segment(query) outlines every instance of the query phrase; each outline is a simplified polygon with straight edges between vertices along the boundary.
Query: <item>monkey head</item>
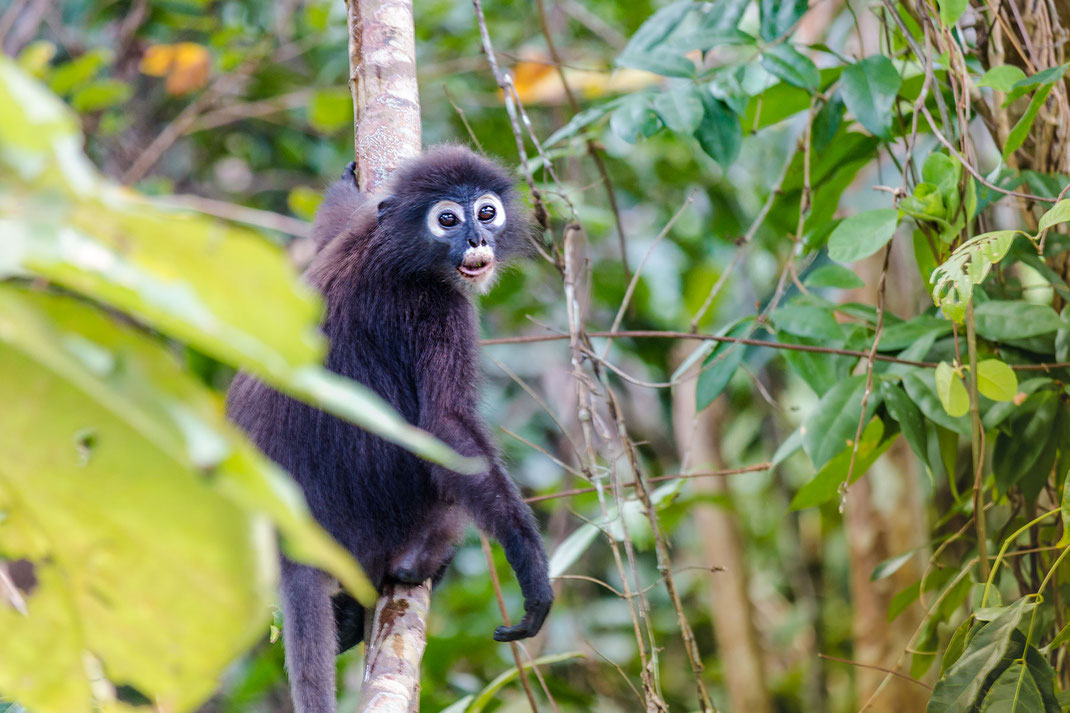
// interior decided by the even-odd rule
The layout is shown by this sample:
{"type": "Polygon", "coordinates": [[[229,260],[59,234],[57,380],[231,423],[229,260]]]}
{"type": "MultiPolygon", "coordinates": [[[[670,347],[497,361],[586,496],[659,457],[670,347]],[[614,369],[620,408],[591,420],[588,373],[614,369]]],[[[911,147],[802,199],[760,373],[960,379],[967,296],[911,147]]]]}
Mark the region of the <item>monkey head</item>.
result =
{"type": "Polygon", "coordinates": [[[378,207],[378,231],[384,240],[393,241],[399,263],[393,269],[434,273],[458,287],[486,291],[492,285],[495,274],[506,261],[525,249],[532,229],[529,212],[516,200],[514,184],[509,174],[498,165],[462,147],[447,146],[433,149],[403,165],[391,183],[390,195],[380,200],[378,207]]]}

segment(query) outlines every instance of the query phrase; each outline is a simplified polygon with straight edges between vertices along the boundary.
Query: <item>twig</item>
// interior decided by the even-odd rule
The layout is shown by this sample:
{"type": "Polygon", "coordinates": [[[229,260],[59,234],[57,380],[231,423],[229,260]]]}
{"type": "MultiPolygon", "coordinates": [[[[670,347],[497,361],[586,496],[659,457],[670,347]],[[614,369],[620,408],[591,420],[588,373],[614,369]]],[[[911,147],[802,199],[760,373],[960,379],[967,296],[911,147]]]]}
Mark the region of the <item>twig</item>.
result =
{"type": "MultiPolygon", "coordinates": [[[[489,573],[503,622],[506,626],[510,626],[511,622],[504,599],[499,579],[491,550],[490,544],[485,535],[480,533],[481,546],[486,558],[489,573]]],[[[519,678],[533,713],[538,713],[538,706],[521,660],[519,649],[516,642],[509,642],[512,655],[517,668],[519,678]]]]}
{"type": "Polygon", "coordinates": [[[822,653],[818,653],[819,658],[827,660],[846,664],[862,668],[866,668],[883,672],[909,681],[927,689],[932,691],[932,687],[925,683],[895,670],[877,665],[864,663],[860,662],[828,655],[822,653]]]}
{"type": "MultiPolygon", "coordinates": [[[[726,476],[754,472],[762,472],[768,470],[774,465],[770,462],[731,469],[673,474],[646,478],[647,483],[657,483],[671,480],[726,476]]],[[[596,492],[597,488],[589,487],[569,490],[556,493],[526,498],[524,502],[533,503],[574,496],[589,493],[596,492]]],[[[622,487],[635,487],[637,483],[633,482],[622,483],[622,487]]]]}

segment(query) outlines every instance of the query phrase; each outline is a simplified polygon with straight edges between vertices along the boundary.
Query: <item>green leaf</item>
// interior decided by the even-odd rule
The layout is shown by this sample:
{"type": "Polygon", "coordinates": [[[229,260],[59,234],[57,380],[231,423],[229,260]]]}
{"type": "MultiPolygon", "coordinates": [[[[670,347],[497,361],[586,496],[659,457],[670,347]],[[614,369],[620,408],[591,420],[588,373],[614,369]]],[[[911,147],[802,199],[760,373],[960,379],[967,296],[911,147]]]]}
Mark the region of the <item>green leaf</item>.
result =
{"type": "Polygon", "coordinates": [[[913,549],[903,554],[883,561],[875,567],[870,577],[870,581],[877,581],[889,577],[899,570],[899,569],[917,555],[917,549],[913,549]]]}
{"type": "Polygon", "coordinates": [[[928,462],[927,449],[927,439],[923,417],[919,409],[910,399],[903,390],[891,382],[886,381],[881,383],[881,393],[889,413],[898,424],[910,448],[924,464],[928,462]]]}
{"type": "Polygon", "coordinates": [[[1025,78],[1025,74],[1019,67],[1012,65],[999,65],[988,70],[978,82],[978,87],[990,87],[997,91],[1005,93],[1009,92],[1015,83],[1025,78]]]}
{"type": "MultiPolygon", "coordinates": [[[[1064,478],[1062,497],[1060,503],[1060,516],[1062,521],[1063,531],[1062,535],[1058,543],[1058,547],[1065,547],[1070,544],[1070,477],[1064,478]]],[[[1070,630],[1070,625],[1069,623],[1063,632],[1070,630]]]]}
{"type": "Polygon", "coordinates": [[[1009,133],[1003,150],[1002,155],[1005,160],[1024,143],[1040,109],[1044,104],[1054,85],[1046,84],[1037,90],[1024,113],[1009,133]]]}
{"type": "Polygon", "coordinates": [[[777,329],[798,336],[819,339],[834,340],[843,338],[843,329],[828,309],[822,307],[806,305],[789,305],[775,310],[769,315],[769,319],[777,329]]]}
{"type": "Polygon", "coordinates": [[[742,128],[739,118],[724,102],[709,95],[702,94],[704,113],[701,123],[694,134],[703,150],[723,167],[730,165],[738,156],[742,143],[742,128]]]}
{"type": "MultiPolygon", "coordinates": [[[[506,670],[494,679],[478,693],[472,699],[463,709],[464,713],[481,713],[488,705],[492,703],[499,692],[508,684],[517,678],[520,670],[515,666],[506,670]]],[[[543,656],[523,664],[525,674],[535,666],[548,666],[553,664],[584,657],[584,653],[576,651],[543,656]]]]}
{"type": "Polygon", "coordinates": [[[1003,659],[1011,644],[1011,636],[1021,621],[1024,603],[1029,599],[1024,598],[1005,608],[995,619],[984,626],[969,642],[960,658],[943,674],[934,687],[925,713],[969,713],[979,701],[980,695],[986,678],[1003,659]]]}
{"type": "Polygon", "coordinates": [[[902,384],[909,397],[918,407],[928,420],[960,435],[970,435],[970,420],[964,417],[951,417],[945,410],[937,393],[933,369],[912,368],[902,374],[902,384]]]}
{"type": "Polygon", "coordinates": [[[92,79],[106,66],[110,65],[114,60],[114,52],[111,48],[102,47],[88,51],[78,57],[60,65],[51,72],[49,84],[52,91],[60,95],[68,94],[92,79]]]}
{"type": "Polygon", "coordinates": [[[319,206],[323,200],[323,193],[304,186],[297,186],[290,191],[287,197],[287,205],[292,213],[296,216],[310,222],[314,219],[315,213],[319,206]]]}
{"type": "Polygon", "coordinates": [[[941,23],[948,27],[952,27],[956,24],[963,13],[967,5],[967,0],[939,0],[939,14],[941,23]]]}
{"type": "Polygon", "coordinates": [[[761,0],[759,4],[760,14],[760,35],[763,40],[770,42],[784,36],[795,24],[807,10],[807,0],[761,0]]]}
{"type": "Polygon", "coordinates": [[[768,48],[762,53],[761,64],[769,73],[795,86],[812,92],[819,88],[820,80],[820,75],[816,66],[812,60],[798,52],[794,47],[786,43],[782,43],[768,48]]]}
{"type": "Polygon", "coordinates": [[[845,68],[841,76],[841,93],[847,108],[866,129],[876,136],[887,139],[893,115],[892,109],[898,92],[902,84],[902,80],[891,60],[882,55],[873,55],[845,68]]]}
{"type": "Polygon", "coordinates": [[[894,209],[875,209],[856,214],[845,219],[835,228],[829,238],[828,247],[830,257],[839,262],[853,262],[873,254],[882,248],[893,237],[898,221],[898,212],[894,209]]]}
{"type": "Polygon", "coordinates": [[[1065,326],[1064,322],[1050,306],[1010,300],[992,300],[976,305],[974,312],[976,333],[987,339],[996,341],[1026,338],[1051,333],[1065,326]]]}
{"type": "Polygon", "coordinates": [[[1048,462],[1049,469],[1054,455],[1047,451],[1048,443],[1059,436],[1055,427],[1060,405],[1058,395],[1051,391],[1042,391],[1028,398],[1009,418],[1009,430],[999,432],[993,452],[992,467],[997,489],[1002,494],[1018,483],[1040,462],[1048,462]]]}
{"type": "Polygon", "coordinates": [[[1014,371],[1003,361],[996,359],[988,359],[978,362],[977,369],[978,391],[986,397],[995,401],[1011,401],[1017,393],[1018,383],[1014,371]]]}
{"type": "Polygon", "coordinates": [[[559,143],[574,136],[588,126],[599,120],[622,103],[623,99],[616,99],[585,110],[573,116],[568,123],[550,135],[544,143],[544,148],[549,148],[555,146],[559,143]]]}
{"type": "MultiPolygon", "coordinates": [[[[865,391],[866,375],[856,375],[843,380],[824,395],[804,423],[804,448],[816,468],[821,468],[851,443],[855,438],[859,424],[862,419],[861,400],[865,391]]],[[[878,396],[872,393],[867,403],[866,421],[881,400],[878,396]]]]}
{"type": "Polygon", "coordinates": [[[353,100],[348,88],[327,88],[314,91],[308,105],[307,116],[310,126],[317,131],[324,134],[332,134],[344,128],[353,126],[353,100]]]}
{"type": "Polygon", "coordinates": [[[944,409],[953,419],[961,416],[969,411],[969,396],[961,379],[949,363],[942,361],[936,367],[934,377],[937,393],[944,409]]]}
{"type": "Polygon", "coordinates": [[[803,281],[806,286],[816,288],[822,288],[857,289],[865,286],[864,281],[853,271],[841,265],[827,264],[810,272],[803,281]]]}
{"type": "Polygon", "coordinates": [[[989,689],[984,698],[980,713],[1039,713],[1044,710],[1044,704],[1038,687],[1029,669],[1020,662],[1016,661],[1003,671],[989,689]]]}
{"type": "Polygon", "coordinates": [[[655,133],[661,128],[661,122],[651,105],[650,98],[644,94],[635,94],[628,97],[611,115],[609,124],[612,133],[622,140],[629,143],[636,143],[640,137],[647,137],[655,133]]]}
{"type": "Polygon", "coordinates": [[[1043,231],[1054,225],[1070,221],[1070,199],[1062,199],[1044,213],[1041,217],[1038,224],[1038,230],[1043,231]]]}
{"type": "Polygon", "coordinates": [[[932,183],[923,182],[916,185],[912,194],[904,197],[900,202],[899,210],[917,220],[944,221],[950,212],[945,207],[942,195],[938,186],[932,183]]]}
{"type": "Polygon", "coordinates": [[[71,100],[72,108],[81,113],[93,113],[126,102],[132,94],[132,88],[130,84],[114,79],[105,79],[93,82],[75,92],[71,100]]]}
{"type": "Polygon", "coordinates": [[[966,305],[971,301],[973,287],[984,281],[994,265],[1003,259],[1011,247],[1015,236],[1022,231],[1015,230],[1001,230],[978,235],[959,246],[945,262],[934,270],[929,280],[933,285],[933,300],[949,319],[959,322],[964,318],[966,305]]]}
{"type": "Polygon", "coordinates": [[[441,442],[409,424],[372,391],[321,367],[325,343],[318,327],[322,307],[314,292],[298,280],[281,252],[251,232],[161,205],[105,181],[74,147],[82,144],[74,118],[61,102],[19,71],[10,60],[0,57],[0,105],[9,108],[0,115],[0,147],[16,146],[20,150],[0,152],[0,168],[14,181],[34,180],[38,188],[25,200],[0,202],[0,275],[41,278],[130,314],[142,322],[236,368],[243,368],[286,393],[303,399],[422,456],[466,473],[480,466],[455,454],[441,442]]]}
{"type": "Polygon", "coordinates": [[[1069,63],[1045,69],[1031,76],[1020,80],[1013,84],[1004,101],[1003,107],[1007,107],[1013,102],[1026,94],[1035,87],[1051,86],[1062,78],[1066,71],[1070,67],[1069,63]]]}
{"type": "Polygon", "coordinates": [[[225,421],[219,400],[180,368],[164,345],[70,297],[28,293],[10,286],[0,287],[0,370],[5,375],[4,398],[25,408],[0,410],[0,510],[8,515],[0,524],[0,559],[27,560],[38,582],[26,595],[27,616],[0,605],[0,628],[21,645],[7,651],[0,669],[0,689],[41,713],[94,710],[92,692],[109,681],[133,686],[175,710],[191,709],[212,693],[221,670],[262,635],[273,596],[277,557],[271,519],[308,560],[336,574],[365,601],[374,601],[374,592],[347,554],[313,522],[295,486],[225,421]]]}
{"type": "Polygon", "coordinates": [[[829,100],[823,103],[821,108],[815,116],[811,129],[811,139],[812,149],[818,153],[823,152],[827,149],[839,130],[845,109],[845,105],[838,92],[834,92],[829,100]]]}
{"type": "MultiPolygon", "coordinates": [[[[812,480],[799,489],[790,505],[790,509],[799,510],[817,506],[833,500],[836,496],[850,469],[853,445],[848,444],[819,470],[812,480]]],[[[882,421],[878,418],[873,418],[863,432],[851,477],[852,484],[866,473],[879,456],[885,452],[894,441],[894,437],[882,440],[884,429],[882,421]]]]}
{"type": "MultiPolygon", "coordinates": [[[[725,388],[741,364],[746,354],[746,346],[738,343],[720,342],[714,348],[704,362],[696,384],[696,410],[701,411],[708,407],[725,388]]],[[[733,326],[726,335],[736,337],[749,337],[754,329],[752,321],[733,326]]]]}
{"type": "MultiPolygon", "coordinates": [[[[1013,401],[998,402],[989,407],[982,417],[982,426],[986,431],[997,427],[1005,420],[1016,412],[1019,407],[1013,401]]],[[[1028,397],[1042,387],[1052,384],[1052,380],[1046,377],[1037,377],[1021,382],[1018,386],[1018,392],[1028,397]]]]}
{"type": "Polygon", "coordinates": [[[673,131],[684,134],[692,134],[699,125],[704,113],[704,109],[699,91],[693,84],[683,84],[674,86],[654,97],[653,107],[666,126],[673,131]]]}
{"type": "Polygon", "coordinates": [[[940,337],[952,332],[952,323],[948,320],[928,315],[920,315],[908,321],[885,326],[878,347],[880,352],[901,350],[915,343],[919,340],[931,334],[940,337]]]}
{"type": "MultiPolygon", "coordinates": [[[[780,355],[792,370],[796,373],[819,395],[825,393],[844,378],[850,375],[852,367],[857,361],[856,357],[784,349],[780,351],[780,355]]],[[[832,340],[821,338],[809,338],[795,336],[779,329],[776,333],[777,341],[786,344],[795,344],[815,346],[842,346],[842,340],[832,340]]]]}

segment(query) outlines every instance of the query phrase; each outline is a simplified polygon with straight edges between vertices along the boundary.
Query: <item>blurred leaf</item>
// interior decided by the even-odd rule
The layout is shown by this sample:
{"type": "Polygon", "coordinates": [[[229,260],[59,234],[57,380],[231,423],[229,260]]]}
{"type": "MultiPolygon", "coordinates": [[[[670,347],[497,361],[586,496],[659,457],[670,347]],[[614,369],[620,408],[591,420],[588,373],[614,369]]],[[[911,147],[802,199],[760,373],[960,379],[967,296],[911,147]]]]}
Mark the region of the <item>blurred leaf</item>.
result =
{"type": "Polygon", "coordinates": [[[898,424],[910,448],[924,464],[928,462],[925,428],[923,417],[919,409],[910,399],[903,390],[894,384],[886,381],[881,383],[881,393],[890,415],[898,424]]]}
{"type": "Polygon", "coordinates": [[[208,219],[170,211],[101,179],[77,149],[76,122],[57,99],[22,74],[11,61],[0,57],[0,104],[17,108],[0,114],[0,147],[18,147],[19,151],[0,152],[0,165],[15,160],[25,179],[48,180],[50,191],[36,202],[32,200],[0,202],[0,276],[27,275],[41,277],[126,312],[230,365],[248,370],[270,384],[429,459],[466,473],[479,466],[470,459],[462,459],[438,440],[407,423],[372,391],[321,367],[325,345],[317,327],[321,307],[314,293],[296,280],[283,255],[249,232],[208,219]]]}
{"type": "MultiPolygon", "coordinates": [[[[843,380],[824,395],[804,423],[804,447],[815,467],[821,468],[834,456],[839,453],[853,441],[862,417],[861,402],[866,382],[866,375],[856,375],[843,380]]],[[[867,417],[876,407],[881,398],[871,395],[867,403],[867,417]]]]}
{"type": "Polygon", "coordinates": [[[1038,230],[1043,231],[1054,225],[1070,221],[1070,199],[1063,199],[1046,211],[1041,217],[1038,224],[1038,230]]]}
{"type": "MultiPolygon", "coordinates": [[[[747,346],[738,343],[720,342],[713,349],[704,361],[696,383],[696,410],[700,412],[709,406],[724,389],[741,364],[746,354],[747,346]]],[[[754,329],[753,321],[749,320],[741,324],[737,324],[726,332],[729,337],[750,337],[754,329]]]]}
{"type": "Polygon", "coordinates": [[[960,435],[970,435],[970,420],[962,416],[958,417],[951,417],[944,408],[938,395],[934,379],[934,370],[925,368],[912,368],[902,374],[903,387],[912,401],[916,404],[928,420],[960,435]]]}
{"type": "MultiPolygon", "coordinates": [[[[791,502],[790,509],[799,510],[817,506],[833,500],[836,496],[847,477],[852,457],[853,445],[849,444],[819,469],[812,480],[799,489],[791,502]]],[[[894,440],[894,437],[882,441],[884,430],[882,420],[874,417],[866,427],[862,435],[850,480],[852,484],[866,473],[879,456],[884,453],[894,440]]]]}
{"type": "Polygon", "coordinates": [[[777,329],[797,336],[830,340],[843,339],[843,329],[833,316],[829,310],[821,307],[805,305],[789,305],[775,310],[769,315],[769,319],[777,329]]]}
{"type": "Polygon", "coordinates": [[[1025,78],[1025,74],[1019,67],[1012,65],[999,65],[989,69],[978,82],[978,86],[983,87],[989,87],[1004,93],[1009,92],[1015,83],[1025,78]]]}
{"type": "Polygon", "coordinates": [[[353,125],[353,101],[350,92],[346,88],[318,89],[311,97],[308,107],[308,120],[311,127],[323,134],[330,134],[353,125]]]}
{"type": "Polygon", "coordinates": [[[57,94],[68,94],[92,79],[105,67],[111,64],[114,60],[114,52],[110,49],[101,47],[96,49],[90,50],[78,57],[61,64],[52,71],[49,82],[50,89],[57,94]]]}
{"type": "MultiPolygon", "coordinates": [[[[789,44],[783,43],[767,48],[761,55],[762,66],[773,75],[793,85],[809,91],[816,91],[820,83],[820,75],[816,66],[809,58],[801,54],[789,44]]],[[[791,3],[778,3],[783,6],[791,3]]]]}
{"type": "Polygon", "coordinates": [[[1017,484],[1040,462],[1047,464],[1042,470],[1050,470],[1055,455],[1047,450],[1048,443],[1059,437],[1056,420],[1061,407],[1059,396],[1051,391],[1042,391],[1028,398],[1010,417],[1008,431],[1001,431],[997,437],[992,458],[992,469],[998,491],[1004,494],[1017,484]]]}
{"type": "Polygon", "coordinates": [[[763,40],[770,42],[784,36],[795,24],[807,10],[807,0],[761,0],[759,4],[760,10],[760,34],[763,40]]]}
{"type": "Polygon", "coordinates": [[[823,288],[857,289],[865,286],[864,281],[853,271],[841,265],[828,264],[811,271],[804,280],[804,284],[809,287],[818,288],[823,288]]]}
{"type": "Polygon", "coordinates": [[[311,222],[314,218],[316,211],[323,200],[323,194],[319,192],[304,186],[295,186],[289,193],[287,197],[287,204],[290,210],[295,216],[311,222]]]}
{"type": "Polygon", "coordinates": [[[835,136],[841,124],[845,109],[844,103],[838,92],[834,92],[829,100],[823,103],[821,108],[815,116],[811,130],[811,141],[813,149],[820,153],[827,149],[835,136]]]}
{"type": "Polygon", "coordinates": [[[1069,67],[1070,63],[1047,68],[1031,76],[1016,81],[1011,87],[1004,101],[1003,107],[1007,107],[1013,102],[1026,94],[1035,87],[1051,86],[1062,78],[1069,67]]]}
{"type": "Polygon", "coordinates": [[[948,27],[952,27],[956,24],[963,13],[967,5],[967,0],[939,0],[939,15],[941,23],[948,27]]]}
{"type": "Polygon", "coordinates": [[[161,44],[150,46],[145,52],[139,64],[139,70],[146,75],[160,77],[166,76],[165,88],[168,94],[181,95],[197,90],[205,85],[210,75],[212,60],[211,54],[206,47],[192,42],[181,42],[174,44],[161,44]]]}
{"type": "MultiPolygon", "coordinates": [[[[504,686],[516,679],[519,674],[519,669],[514,666],[500,674],[477,694],[473,698],[464,709],[464,713],[480,713],[489,705],[504,686]]],[[[586,657],[579,651],[544,656],[523,664],[524,673],[537,666],[547,666],[569,660],[586,657]]]]}
{"type": "Polygon", "coordinates": [[[661,129],[661,121],[651,104],[650,98],[645,94],[635,94],[627,97],[619,107],[611,115],[609,124],[612,132],[623,141],[635,144],[640,137],[649,137],[661,129]]]}
{"type": "Polygon", "coordinates": [[[995,341],[1026,338],[1050,333],[1066,326],[1057,313],[1048,305],[1035,304],[1018,301],[991,300],[977,305],[974,310],[976,332],[983,337],[995,341]]]}
{"type": "Polygon", "coordinates": [[[1009,401],[1017,395],[1018,383],[1017,378],[1013,370],[1004,362],[997,359],[986,359],[977,363],[977,381],[978,391],[984,396],[995,401],[1009,401]]]}
{"type": "Polygon", "coordinates": [[[1009,133],[1003,149],[1002,155],[1005,160],[1019,148],[1021,147],[1029,133],[1040,109],[1045,103],[1054,85],[1050,84],[1045,84],[1035,93],[1026,110],[1009,133]]]}
{"type": "Polygon", "coordinates": [[[902,79],[889,58],[882,55],[873,55],[845,68],[841,77],[840,91],[848,110],[869,131],[876,136],[887,139],[893,115],[892,109],[898,92],[902,84],[902,79]]]}
{"type": "Polygon", "coordinates": [[[883,561],[875,567],[870,577],[870,581],[877,581],[889,577],[899,570],[916,555],[918,549],[913,549],[903,554],[883,561]]]}
{"type": "Polygon", "coordinates": [[[890,325],[885,324],[878,347],[879,352],[894,351],[906,348],[920,339],[931,334],[942,337],[952,332],[952,323],[948,320],[928,315],[920,315],[908,321],[890,325]]]}
{"type": "Polygon", "coordinates": [[[703,117],[704,109],[699,91],[694,85],[688,84],[674,86],[655,97],[653,107],[666,126],[673,131],[684,134],[690,134],[695,131],[703,117]]]}
{"type": "Polygon", "coordinates": [[[78,90],[72,97],[71,104],[74,109],[83,113],[92,113],[127,101],[133,92],[129,84],[116,80],[98,80],[78,90]]]}
{"type": "Polygon", "coordinates": [[[969,397],[961,378],[957,375],[949,363],[941,361],[935,369],[934,377],[937,393],[944,409],[953,419],[962,416],[968,412],[970,403],[969,397]]]}
{"type": "Polygon", "coordinates": [[[702,99],[704,110],[703,119],[694,134],[703,150],[723,167],[730,165],[738,156],[742,143],[742,127],[738,116],[722,101],[711,96],[703,94],[702,99]]]}
{"type": "Polygon", "coordinates": [[[875,209],[856,214],[844,219],[833,231],[829,238],[828,245],[830,257],[839,262],[853,262],[878,252],[893,236],[898,222],[898,212],[894,209],[875,209]]]}

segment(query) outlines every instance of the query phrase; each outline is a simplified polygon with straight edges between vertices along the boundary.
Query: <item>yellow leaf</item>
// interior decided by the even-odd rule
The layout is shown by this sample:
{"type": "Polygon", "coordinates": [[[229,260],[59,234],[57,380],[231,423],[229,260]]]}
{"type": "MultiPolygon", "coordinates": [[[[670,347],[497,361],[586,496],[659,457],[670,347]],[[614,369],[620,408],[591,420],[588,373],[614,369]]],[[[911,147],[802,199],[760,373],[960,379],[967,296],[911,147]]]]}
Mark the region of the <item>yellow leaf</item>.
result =
{"type": "Polygon", "coordinates": [[[148,49],[142,58],[139,67],[141,72],[151,76],[166,77],[165,90],[172,95],[184,94],[203,87],[211,73],[211,54],[204,46],[190,42],[155,45],[148,49]]]}

